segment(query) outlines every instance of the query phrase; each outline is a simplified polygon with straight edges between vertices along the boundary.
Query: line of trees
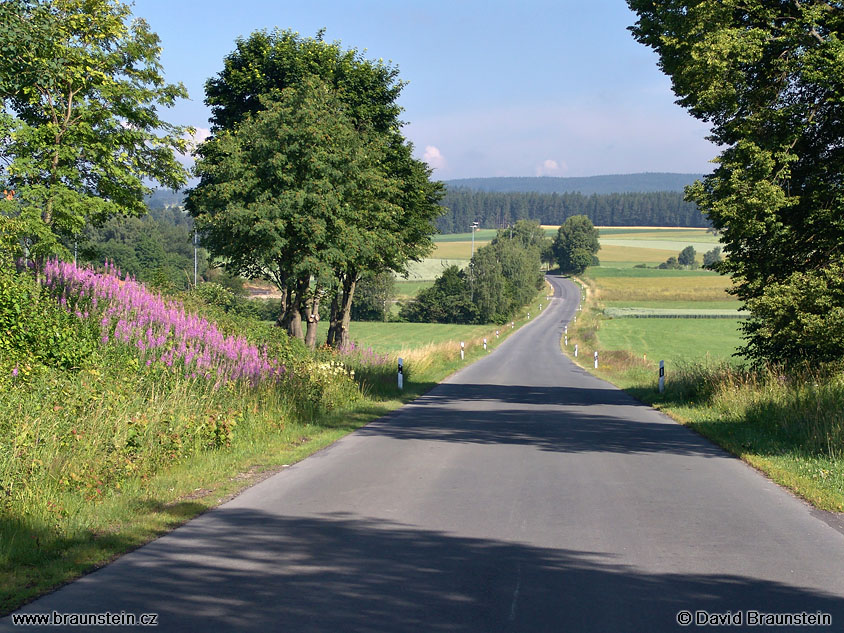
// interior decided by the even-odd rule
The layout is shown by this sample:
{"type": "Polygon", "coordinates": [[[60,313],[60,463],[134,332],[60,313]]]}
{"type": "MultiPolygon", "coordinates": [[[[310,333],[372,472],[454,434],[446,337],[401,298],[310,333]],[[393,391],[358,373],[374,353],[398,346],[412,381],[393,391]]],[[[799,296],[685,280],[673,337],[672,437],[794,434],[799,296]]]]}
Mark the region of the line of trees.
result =
{"type": "Polygon", "coordinates": [[[707,227],[709,222],[696,205],[685,201],[681,192],[622,193],[584,196],[578,193],[549,194],[537,193],[496,193],[449,187],[441,204],[449,210],[436,221],[440,233],[465,233],[473,221],[478,221],[482,227],[499,228],[524,219],[535,220],[542,224],[561,225],[570,217],[583,214],[596,226],[624,226],[631,225],[652,226],[707,227]]]}
{"type": "Polygon", "coordinates": [[[321,301],[331,301],[327,344],[348,344],[351,307],[357,283],[365,275],[390,271],[404,273],[409,260],[419,260],[430,252],[443,186],[432,180],[428,165],[412,157],[412,145],[402,137],[397,100],[403,85],[394,66],[365,59],[357,50],[322,41],[322,33],[308,39],[290,31],[259,31],[237,41],[235,51],[225,58],[223,71],[206,83],[206,101],[212,108],[212,136],[199,147],[196,170],[201,182],[187,193],[186,207],[195,219],[204,245],[236,275],[271,280],[283,294],[278,324],[311,346],[315,346],[321,301]]]}

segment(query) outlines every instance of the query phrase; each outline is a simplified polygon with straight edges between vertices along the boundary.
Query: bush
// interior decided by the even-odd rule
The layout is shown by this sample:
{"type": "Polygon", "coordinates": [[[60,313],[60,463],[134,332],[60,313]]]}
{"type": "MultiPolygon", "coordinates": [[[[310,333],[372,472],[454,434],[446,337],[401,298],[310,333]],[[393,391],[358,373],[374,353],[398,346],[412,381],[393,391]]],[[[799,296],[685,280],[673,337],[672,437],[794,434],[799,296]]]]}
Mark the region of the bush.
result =
{"type": "Polygon", "coordinates": [[[79,318],[87,315],[76,310],[73,298],[61,297],[60,303],[50,297],[28,273],[19,273],[3,268],[0,272],[0,356],[2,364],[0,371],[7,373],[19,365],[29,366],[34,363],[64,369],[79,369],[97,349],[98,332],[92,322],[79,318]]]}

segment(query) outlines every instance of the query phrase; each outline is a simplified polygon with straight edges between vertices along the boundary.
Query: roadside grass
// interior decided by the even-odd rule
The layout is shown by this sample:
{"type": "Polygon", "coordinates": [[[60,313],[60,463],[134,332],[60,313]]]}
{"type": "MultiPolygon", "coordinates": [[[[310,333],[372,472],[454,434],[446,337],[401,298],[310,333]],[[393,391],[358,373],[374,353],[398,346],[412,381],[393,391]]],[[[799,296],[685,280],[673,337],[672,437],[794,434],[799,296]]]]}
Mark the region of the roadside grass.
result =
{"type": "Polygon", "coordinates": [[[588,297],[576,321],[568,326],[568,346],[560,345],[571,358],[575,343],[580,347],[576,362],[587,370],[623,388],[639,400],[661,410],[710,439],[820,509],[835,512],[844,512],[844,375],[821,376],[807,371],[800,375],[785,375],[775,369],[751,370],[731,353],[742,342],[737,329],[739,322],[728,319],[607,319],[603,317],[604,298],[610,295],[616,308],[647,303],[667,308],[681,305],[687,308],[723,303],[706,296],[718,289],[714,281],[693,293],[688,285],[708,279],[705,275],[681,274],[677,271],[644,271],[635,268],[632,275],[594,267],[581,282],[588,297]],[[658,360],[666,360],[665,393],[658,393],[658,360]],[[593,369],[593,353],[599,351],[599,369],[593,369]],[[636,283],[659,282],[649,289],[636,283]],[[661,282],[656,273],[666,274],[661,282]],[[632,292],[625,284],[635,284],[632,292]]]}
{"type": "MultiPolygon", "coordinates": [[[[495,332],[495,326],[428,323],[410,323],[353,321],[348,332],[359,348],[370,348],[379,353],[390,353],[411,349],[417,349],[452,341],[473,340],[495,332]]],[[[321,321],[318,331],[320,337],[324,338],[328,325],[321,321]]]]}
{"type": "MultiPolygon", "coordinates": [[[[336,383],[311,380],[312,372],[303,368],[294,386],[249,388],[236,385],[215,389],[144,367],[131,357],[113,358],[75,372],[47,369],[0,389],[0,434],[12,440],[0,447],[0,614],[5,615],[42,594],[95,569],[169,531],[268,476],[308,456],[358,428],[425,393],[451,373],[490,352],[523,324],[549,291],[544,287],[515,319],[515,329],[498,326],[502,337],[495,339],[495,326],[470,326],[432,335],[416,324],[371,324],[377,326],[399,326],[394,333],[406,346],[373,362],[371,357],[319,350],[313,362],[340,376],[336,383]],[[405,362],[405,389],[399,392],[396,382],[396,359],[401,354],[405,362]],[[349,391],[348,370],[353,370],[357,387],[349,391]],[[465,360],[460,359],[459,340],[465,340],[465,360]],[[488,351],[483,350],[483,333],[488,337],[488,351]]],[[[369,334],[377,339],[385,334],[376,327],[369,334]]]]}

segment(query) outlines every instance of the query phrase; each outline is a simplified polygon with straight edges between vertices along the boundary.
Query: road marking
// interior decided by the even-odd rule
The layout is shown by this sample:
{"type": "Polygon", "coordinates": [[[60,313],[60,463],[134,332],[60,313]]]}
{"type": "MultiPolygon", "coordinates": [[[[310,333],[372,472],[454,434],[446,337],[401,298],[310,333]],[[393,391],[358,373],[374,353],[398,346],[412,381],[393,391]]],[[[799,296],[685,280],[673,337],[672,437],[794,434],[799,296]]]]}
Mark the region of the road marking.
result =
{"type": "Polygon", "coordinates": [[[515,590],[513,596],[509,617],[510,622],[515,620],[517,603],[520,591],[521,581],[521,567],[519,563],[517,566],[517,580],[515,590]]]}

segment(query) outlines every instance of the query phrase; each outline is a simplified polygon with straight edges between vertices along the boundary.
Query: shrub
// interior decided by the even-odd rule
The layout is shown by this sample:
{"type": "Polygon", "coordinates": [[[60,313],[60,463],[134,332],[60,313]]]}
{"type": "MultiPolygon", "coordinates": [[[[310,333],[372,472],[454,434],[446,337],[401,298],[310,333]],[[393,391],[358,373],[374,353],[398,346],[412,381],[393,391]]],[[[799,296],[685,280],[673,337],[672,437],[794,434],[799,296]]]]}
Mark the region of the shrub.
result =
{"type": "Polygon", "coordinates": [[[44,291],[28,273],[19,273],[0,267],[0,348],[3,366],[0,370],[7,372],[19,365],[28,367],[34,363],[65,369],[79,369],[97,348],[97,332],[90,322],[76,318],[88,315],[80,312],[76,314],[69,313],[44,291]]]}

